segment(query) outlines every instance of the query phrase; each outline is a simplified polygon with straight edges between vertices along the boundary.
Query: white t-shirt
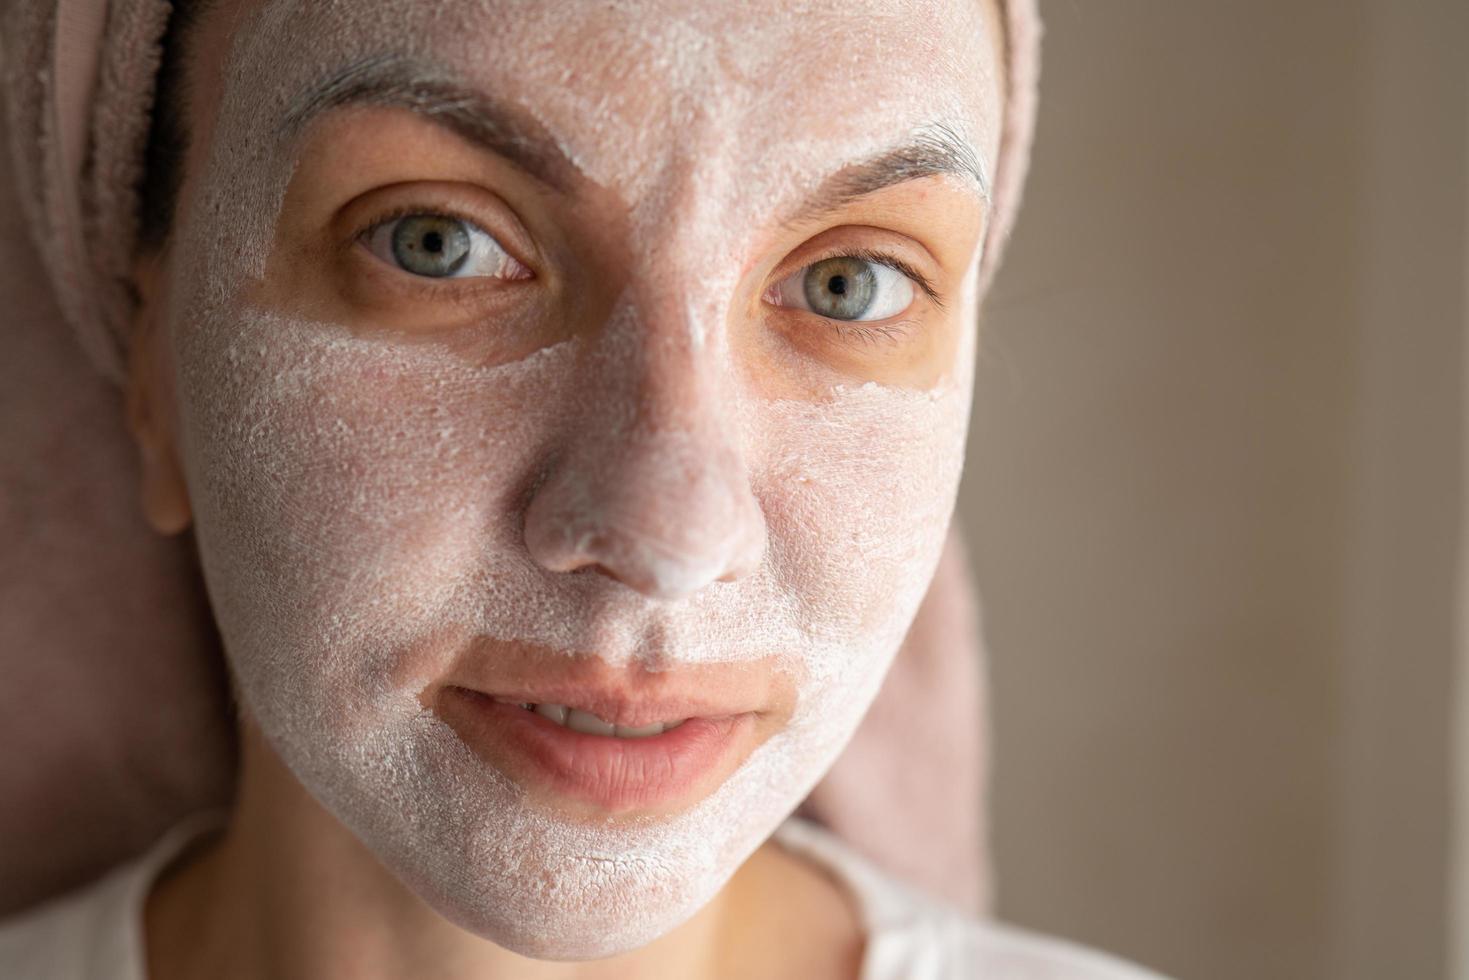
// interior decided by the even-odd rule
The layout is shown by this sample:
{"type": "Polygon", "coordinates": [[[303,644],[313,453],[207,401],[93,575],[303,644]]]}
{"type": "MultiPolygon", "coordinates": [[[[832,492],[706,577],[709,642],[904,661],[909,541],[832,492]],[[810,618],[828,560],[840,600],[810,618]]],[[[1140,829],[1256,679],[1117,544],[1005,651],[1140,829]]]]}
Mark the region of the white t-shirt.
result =
{"type": "MultiPolygon", "coordinates": [[[[778,827],[774,838],[783,846],[830,870],[857,900],[868,939],[860,980],[1163,980],[1158,974],[1075,944],[998,923],[976,920],[887,875],[818,824],[793,816],[778,827]]],[[[146,853],[90,885],[0,924],[0,976],[8,980],[145,980],[142,912],[154,879],[187,844],[217,824],[219,818],[200,816],[177,825],[146,853]]]]}

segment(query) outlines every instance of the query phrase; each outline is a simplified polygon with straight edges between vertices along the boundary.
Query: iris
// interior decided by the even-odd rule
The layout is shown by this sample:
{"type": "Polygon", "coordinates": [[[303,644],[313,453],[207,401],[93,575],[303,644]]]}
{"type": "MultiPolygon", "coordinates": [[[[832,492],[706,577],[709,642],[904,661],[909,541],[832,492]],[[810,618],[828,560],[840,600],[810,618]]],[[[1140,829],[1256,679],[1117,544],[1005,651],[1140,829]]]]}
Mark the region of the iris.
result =
{"type": "Polygon", "coordinates": [[[392,254],[399,264],[406,271],[422,276],[443,277],[453,275],[465,262],[471,253],[471,236],[464,222],[445,215],[409,215],[397,221],[391,237],[392,254]]]}

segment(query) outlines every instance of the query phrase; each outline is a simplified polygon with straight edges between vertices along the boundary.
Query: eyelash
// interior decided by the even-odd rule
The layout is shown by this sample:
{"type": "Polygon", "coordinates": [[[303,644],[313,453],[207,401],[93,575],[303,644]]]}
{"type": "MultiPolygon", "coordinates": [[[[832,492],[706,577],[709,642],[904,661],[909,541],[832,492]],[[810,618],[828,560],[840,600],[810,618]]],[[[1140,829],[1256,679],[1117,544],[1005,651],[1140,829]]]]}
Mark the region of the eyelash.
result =
{"type": "Polygon", "coordinates": [[[876,249],[858,248],[854,249],[836,250],[829,254],[823,254],[807,265],[833,258],[848,257],[860,259],[887,266],[911,279],[937,308],[942,311],[946,309],[944,302],[932,281],[909,263],[889,253],[876,249]]]}
{"type": "MultiPolygon", "coordinates": [[[[860,248],[836,248],[827,253],[821,253],[802,266],[803,269],[820,262],[835,258],[854,258],[887,266],[910,279],[939,311],[944,311],[948,308],[933,282],[911,264],[890,253],[878,249],[860,248]]],[[[916,320],[908,319],[876,324],[822,317],[840,341],[850,347],[869,346],[881,342],[898,344],[910,329],[918,325],[916,320]]]]}
{"type": "MultiPolygon", "coordinates": [[[[878,249],[854,248],[850,249],[835,249],[812,259],[807,266],[833,258],[853,258],[886,266],[909,278],[940,311],[946,310],[946,305],[932,281],[911,264],[892,254],[878,249]]],[[[821,317],[828,321],[834,334],[847,345],[869,345],[882,341],[897,343],[915,322],[909,319],[878,325],[821,317]]],[[[413,215],[434,215],[450,218],[480,227],[479,223],[451,209],[407,205],[389,211],[374,218],[352,236],[353,243],[365,243],[369,236],[383,226],[401,218],[413,215]]],[[[413,277],[423,281],[416,287],[431,290],[449,290],[461,296],[465,285],[463,281],[439,280],[426,277],[413,277]]]]}
{"type": "MultiPolygon", "coordinates": [[[[821,254],[804,265],[802,269],[830,259],[858,259],[879,264],[907,276],[940,311],[947,309],[939,292],[930,279],[909,263],[879,248],[837,248],[829,254],[821,254]]],[[[870,347],[878,342],[897,344],[917,324],[917,320],[897,320],[891,323],[863,323],[856,320],[840,320],[820,317],[828,322],[837,338],[849,347],[870,347]]]]}
{"type": "MultiPolygon", "coordinates": [[[[449,218],[476,227],[491,237],[514,260],[530,272],[530,266],[507,248],[501,238],[489,230],[480,222],[450,207],[436,206],[417,206],[409,204],[397,207],[375,217],[359,228],[350,238],[351,243],[366,246],[371,236],[384,226],[405,217],[422,215],[449,218]]],[[[451,300],[465,300],[467,290],[482,288],[498,288],[508,282],[528,281],[535,278],[533,271],[529,279],[509,279],[493,277],[482,277],[495,282],[495,287],[473,281],[479,277],[460,278],[416,276],[400,268],[404,275],[414,280],[413,288],[435,294],[443,293],[445,298],[451,300]]]]}

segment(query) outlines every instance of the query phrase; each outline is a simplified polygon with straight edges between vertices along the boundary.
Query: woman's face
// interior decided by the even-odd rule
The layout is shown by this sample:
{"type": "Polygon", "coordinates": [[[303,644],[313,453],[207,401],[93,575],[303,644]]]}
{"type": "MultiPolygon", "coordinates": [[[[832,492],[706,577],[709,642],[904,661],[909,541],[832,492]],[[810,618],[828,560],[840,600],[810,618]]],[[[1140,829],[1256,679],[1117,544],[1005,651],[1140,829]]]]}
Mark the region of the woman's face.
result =
{"type": "Polygon", "coordinates": [[[181,457],[207,582],[244,708],[302,783],[424,899],[461,926],[525,955],[568,959],[612,955],[665,934],[704,904],[829,768],[872,699],[928,585],[952,514],[971,397],[978,255],[999,121],[995,8],[946,0],[560,3],[507,0],[326,4],[272,0],[216,10],[197,39],[192,149],[168,266],[166,299],[181,457]],[[520,704],[567,705],[621,726],[608,735],[573,730],[520,704]]]}

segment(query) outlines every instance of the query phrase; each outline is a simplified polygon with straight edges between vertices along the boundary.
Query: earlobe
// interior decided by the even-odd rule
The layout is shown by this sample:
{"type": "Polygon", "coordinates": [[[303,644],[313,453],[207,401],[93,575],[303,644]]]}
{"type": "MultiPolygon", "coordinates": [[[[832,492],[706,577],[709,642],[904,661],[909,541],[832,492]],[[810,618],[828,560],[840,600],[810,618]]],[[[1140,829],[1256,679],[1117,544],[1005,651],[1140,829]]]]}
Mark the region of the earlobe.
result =
{"type": "Polygon", "coordinates": [[[153,529],[163,535],[179,534],[190,526],[192,516],[191,508],[181,470],[172,449],[161,451],[140,442],[142,462],[140,495],[145,518],[153,529]]]}
{"type": "Polygon", "coordinates": [[[146,521],[160,534],[171,535],[184,531],[191,523],[192,511],[176,445],[171,378],[165,367],[168,361],[160,295],[161,257],[151,255],[140,257],[134,268],[138,302],[134,319],[125,402],[126,422],[138,446],[140,465],[140,500],[146,521]]]}

